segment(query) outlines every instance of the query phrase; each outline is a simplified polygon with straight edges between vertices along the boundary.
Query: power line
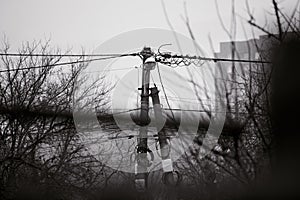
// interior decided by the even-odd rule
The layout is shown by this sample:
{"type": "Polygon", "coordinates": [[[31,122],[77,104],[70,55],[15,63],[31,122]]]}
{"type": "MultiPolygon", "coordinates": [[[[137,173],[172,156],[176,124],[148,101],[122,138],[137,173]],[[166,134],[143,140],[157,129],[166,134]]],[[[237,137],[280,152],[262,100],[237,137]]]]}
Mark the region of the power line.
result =
{"type": "Polygon", "coordinates": [[[119,68],[111,69],[103,70],[89,71],[85,72],[85,71],[82,73],[88,73],[103,72],[118,71],[126,70],[131,69],[135,69],[132,67],[128,67],[126,68],[119,68]]]}
{"type": "MultiPolygon", "coordinates": [[[[222,112],[218,112],[211,110],[213,111],[207,110],[191,109],[172,108],[163,108],[164,111],[169,111],[174,112],[172,111],[187,112],[196,112],[205,113],[209,112],[214,113],[226,113],[230,114],[234,112],[227,111],[222,112]]],[[[133,111],[138,111],[142,109],[140,108],[134,108],[136,109],[131,109],[118,112],[109,114],[108,113],[103,115],[104,116],[117,115],[127,113],[129,113],[133,111]]],[[[241,114],[250,114],[247,112],[238,112],[241,114]]],[[[149,107],[150,110],[154,109],[152,108],[154,107],[149,107]]],[[[259,115],[258,113],[257,115],[259,115]]],[[[101,116],[100,114],[99,116],[101,116]]]]}
{"type": "MultiPolygon", "coordinates": [[[[113,115],[117,115],[127,113],[134,111],[140,110],[142,108],[134,108],[136,109],[131,109],[127,110],[114,113],[111,114],[113,115]]],[[[108,114],[107,114],[105,115],[110,115],[108,114]]]]}
{"type": "Polygon", "coordinates": [[[199,62],[202,61],[224,62],[231,62],[250,63],[264,64],[268,64],[272,63],[270,61],[256,60],[236,59],[219,58],[215,57],[206,57],[198,56],[180,55],[176,55],[178,54],[173,55],[169,53],[160,53],[156,55],[156,61],[169,66],[187,66],[192,64],[199,65],[199,62]]]}
{"type": "MultiPolygon", "coordinates": [[[[183,102],[197,104],[201,103],[203,104],[207,103],[210,104],[214,102],[212,101],[204,101],[196,99],[192,99],[188,100],[177,98],[172,98],[168,97],[168,99],[172,100],[170,101],[179,102],[183,102]]],[[[161,99],[166,99],[165,97],[161,97],[161,99]]]]}
{"type": "Polygon", "coordinates": [[[159,78],[162,88],[165,98],[165,99],[170,110],[172,115],[173,120],[176,121],[175,118],[175,116],[171,108],[170,104],[168,100],[168,97],[166,93],[165,88],[163,84],[161,75],[159,67],[159,64],[157,64],[157,69],[159,77],[159,78]]]}
{"type": "MultiPolygon", "coordinates": [[[[113,58],[129,56],[139,56],[141,53],[118,54],[44,54],[24,53],[0,53],[0,56],[20,57],[83,57],[103,57],[105,58],[91,59],[80,61],[67,62],[48,65],[42,66],[28,67],[16,69],[12,69],[0,70],[0,72],[7,72],[14,71],[31,69],[38,68],[52,67],[56,66],[72,64],[88,62],[113,58]]],[[[169,66],[176,66],[174,67],[183,66],[187,66],[193,64],[197,65],[198,61],[202,61],[225,62],[231,62],[252,63],[259,63],[257,64],[272,63],[268,61],[251,60],[239,59],[228,59],[224,58],[206,57],[197,56],[181,55],[172,55],[169,53],[160,53],[155,55],[156,61],[169,66]]]]}
{"type": "MultiPolygon", "coordinates": [[[[219,58],[213,57],[192,56],[186,55],[178,55],[176,54],[172,55],[169,53],[159,53],[155,55],[155,56],[158,62],[160,62],[164,64],[167,63],[165,59],[182,59],[199,60],[203,61],[224,62],[234,62],[251,63],[266,64],[270,64],[271,62],[270,61],[256,60],[236,59],[219,58]]],[[[115,57],[134,56],[138,56],[141,54],[139,53],[118,54],[49,54],[29,53],[0,53],[0,56],[21,57],[73,57],[115,57]]],[[[184,60],[182,61],[176,61],[185,65],[189,63],[188,61],[184,60]]]]}
{"type": "Polygon", "coordinates": [[[18,57],[117,57],[132,56],[136,56],[140,55],[138,53],[120,54],[48,54],[30,53],[0,53],[0,56],[18,57]]]}
{"type": "Polygon", "coordinates": [[[19,71],[33,69],[45,68],[50,67],[60,66],[64,65],[68,65],[82,63],[95,61],[104,60],[115,58],[118,58],[115,56],[113,57],[109,57],[93,59],[84,60],[78,61],[66,62],[51,64],[44,65],[38,66],[27,67],[14,69],[10,69],[0,70],[0,73],[4,72],[19,71]]]}

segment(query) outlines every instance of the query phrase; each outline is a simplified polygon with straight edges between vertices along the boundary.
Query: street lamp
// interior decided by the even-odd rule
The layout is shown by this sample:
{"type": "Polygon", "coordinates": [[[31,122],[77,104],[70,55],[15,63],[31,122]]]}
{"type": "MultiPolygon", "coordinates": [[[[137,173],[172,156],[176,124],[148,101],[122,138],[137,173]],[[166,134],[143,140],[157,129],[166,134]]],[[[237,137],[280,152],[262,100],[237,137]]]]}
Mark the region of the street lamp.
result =
{"type": "Polygon", "coordinates": [[[146,58],[144,62],[144,66],[146,70],[151,70],[155,69],[156,63],[155,58],[153,56],[149,56],[151,57],[146,58]]]}

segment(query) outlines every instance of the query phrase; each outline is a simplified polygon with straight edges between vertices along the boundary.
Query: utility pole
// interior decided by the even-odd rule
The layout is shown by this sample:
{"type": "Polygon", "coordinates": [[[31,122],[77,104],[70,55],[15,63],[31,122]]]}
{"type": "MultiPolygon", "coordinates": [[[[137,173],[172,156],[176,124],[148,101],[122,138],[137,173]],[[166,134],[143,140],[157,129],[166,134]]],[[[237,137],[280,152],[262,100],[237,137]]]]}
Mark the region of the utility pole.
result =
{"type": "Polygon", "coordinates": [[[147,143],[148,131],[147,126],[150,122],[149,113],[149,97],[151,96],[153,104],[155,116],[156,125],[158,133],[158,139],[160,147],[165,184],[168,185],[175,185],[174,182],[172,161],[170,157],[170,152],[171,150],[167,135],[165,133],[161,128],[160,123],[164,122],[163,118],[161,106],[158,94],[159,92],[156,85],[152,88],[149,87],[150,77],[151,70],[155,69],[156,63],[153,53],[149,47],[145,47],[141,52],[141,57],[143,61],[142,76],[142,87],[138,89],[141,90],[141,100],[140,127],[138,140],[137,151],[137,155],[135,171],[135,180],[136,188],[140,191],[145,191],[147,187],[148,168],[150,164],[146,154],[151,152],[149,148],[147,143]]]}
{"type": "Polygon", "coordinates": [[[147,126],[150,122],[149,113],[149,88],[150,72],[155,66],[155,61],[152,62],[148,60],[152,55],[152,50],[148,47],[144,47],[141,53],[141,57],[143,61],[142,72],[142,88],[138,88],[142,91],[141,93],[141,102],[140,123],[141,127],[140,127],[138,140],[136,165],[135,169],[136,175],[135,180],[136,188],[141,191],[144,191],[147,187],[147,179],[148,173],[149,161],[147,157],[147,154],[149,150],[147,142],[148,132],[147,126]]]}
{"type": "MultiPolygon", "coordinates": [[[[169,139],[164,130],[158,130],[158,139],[160,147],[161,154],[162,164],[164,175],[164,180],[166,185],[175,185],[175,183],[173,175],[173,168],[172,161],[170,155],[171,149],[170,144],[167,139],[169,139]]],[[[151,89],[151,94],[153,105],[155,115],[156,123],[157,128],[160,129],[160,125],[159,123],[164,121],[162,113],[162,110],[159,97],[158,95],[159,91],[156,86],[152,88],[151,89]]]]}

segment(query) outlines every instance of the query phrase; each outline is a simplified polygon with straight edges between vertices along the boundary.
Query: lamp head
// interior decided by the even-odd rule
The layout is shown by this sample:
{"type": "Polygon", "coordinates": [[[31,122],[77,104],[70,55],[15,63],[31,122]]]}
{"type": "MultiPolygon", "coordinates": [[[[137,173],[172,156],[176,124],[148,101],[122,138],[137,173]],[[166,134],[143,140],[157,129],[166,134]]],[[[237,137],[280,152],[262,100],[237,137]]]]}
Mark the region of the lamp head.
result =
{"type": "Polygon", "coordinates": [[[149,57],[145,60],[144,65],[145,69],[151,70],[155,69],[156,63],[155,59],[152,55],[151,57],[149,57]]]}

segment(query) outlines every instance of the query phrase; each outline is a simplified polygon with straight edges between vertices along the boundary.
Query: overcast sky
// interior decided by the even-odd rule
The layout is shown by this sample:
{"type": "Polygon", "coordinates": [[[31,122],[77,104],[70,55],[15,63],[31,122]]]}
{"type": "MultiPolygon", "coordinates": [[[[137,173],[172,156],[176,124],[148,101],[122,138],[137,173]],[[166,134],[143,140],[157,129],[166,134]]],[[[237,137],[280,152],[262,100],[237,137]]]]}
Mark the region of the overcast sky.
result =
{"type": "MultiPolygon", "coordinates": [[[[145,28],[159,28],[171,30],[167,22],[161,0],[65,0],[0,0],[0,34],[2,38],[5,35],[8,39],[12,47],[11,51],[15,51],[21,47],[22,42],[38,40],[51,38],[51,42],[52,46],[61,48],[63,50],[72,48],[74,53],[80,53],[82,47],[88,54],[101,44],[113,37],[125,32],[145,28]]],[[[212,55],[208,37],[211,37],[215,51],[218,51],[220,42],[229,41],[228,37],[221,25],[216,10],[215,0],[186,0],[187,10],[192,28],[197,41],[204,51],[206,55],[212,55]]],[[[184,15],[184,0],[164,0],[169,20],[176,31],[188,36],[188,30],[181,16],[184,15]]],[[[270,26],[268,28],[274,27],[272,16],[272,0],[249,0],[250,8],[254,15],[258,24],[270,26]],[[269,21],[268,25],[265,21],[269,21]]],[[[253,38],[250,27],[247,23],[248,18],[245,0],[236,0],[237,32],[236,40],[244,40],[247,38],[253,38]],[[240,25],[244,23],[247,36],[240,25]]],[[[217,0],[220,13],[226,27],[230,28],[231,16],[231,4],[232,0],[217,0]]],[[[297,0],[281,0],[280,6],[286,13],[290,13],[296,4],[297,0]]],[[[198,76],[199,85],[203,84],[202,81],[213,83],[205,70],[210,70],[206,68],[197,69],[193,71],[197,75],[202,74],[201,79],[198,76]]],[[[126,59],[121,59],[114,63],[113,68],[119,68],[131,66],[138,66],[141,60],[126,63],[126,59]]],[[[135,88],[139,88],[138,71],[134,68],[133,77],[125,83],[135,88]]],[[[163,77],[166,85],[166,89],[169,96],[177,96],[169,92],[179,90],[170,88],[175,83],[166,84],[166,77],[170,77],[170,73],[162,72],[163,77]]],[[[127,106],[131,107],[135,105],[137,92],[134,92],[127,101],[122,98],[119,98],[121,102],[132,102],[127,106]]],[[[111,74],[116,80],[120,80],[128,71],[119,71],[111,74]]],[[[191,92],[184,96],[197,101],[193,90],[186,90],[191,92]]],[[[124,45],[119,48],[117,43],[116,52],[108,52],[111,53],[124,53],[124,45]]],[[[157,74],[152,73],[156,84],[158,81],[157,74]]],[[[124,89],[124,93],[130,93],[135,89],[124,89]]],[[[255,29],[255,37],[263,33],[255,29]]],[[[173,108],[179,103],[171,100],[173,108]]],[[[93,62],[95,68],[99,69],[98,63],[93,62]]],[[[183,104],[188,105],[192,105],[191,101],[183,104]]],[[[127,41],[130,43],[138,42],[136,38],[134,42],[127,41]]],[[[214,90],[209,90],[212,95],[214,90]]],[[[161,103],[165,104],[163,98],[161,103]]],[[[183,72],[179,73],[184,76],[183,72]]],[[[129,51],[133,49],[125,49],[129,51]]]]}
{"type": "MultiPolygon", "coordinates": [[[[83,1],[77,0],[0,0],[0,28],[1,38],[5,34],[9,40],[13,48],[19,48],[22,42],[43,39],[50,37],[53,45],[58,46],[64,49],[72,47],[74,51],[78,51],[82,47],[88,51],[91,51],[100,44],[110,38],[123,32],[141,28],[150,27],[169,29],[169,26],[165,18],[161,2],[161,0],[88,0],[83,1]]],[[[210,50],[208,36],[210,34],[216,49],[220,41],[228,41],[228,37],[221,27],[218,19],[214,0],[186,0],[187,8],[192,28],[199,43],[208,53],[210,50]]],[[[184,0],[164,0],[170,20],[175,30],[181,33],[188,35],[187,29],[181,17],[184,13],[184,0]]],[[[268,12],[272,12],[272,7],[271,0],[249,0],[250,7],[254,10],[254,14],[259,22],[264,24],[266,18],[270,18],[268,12]]],[[[226,26],[230,26],[231,6],[230,8],[231,0],[218,0],[218,2],[222,17],[226,26]]],[[[236,11],[238,15],[247,18],[245,0],[236,0],[236,11]]],[[[297,0],[281,0],[281,7],[287,11],[293,8],[297,0]]],[[[240,25],[242,18],[238,16],[238,29],[237,40],[246,39],[240,25]]],[[[249,26],[245,27],[250,38],[251,36],[249,26]]],[[[255,34],[261,34],[257,30],[255,34]]]]}

